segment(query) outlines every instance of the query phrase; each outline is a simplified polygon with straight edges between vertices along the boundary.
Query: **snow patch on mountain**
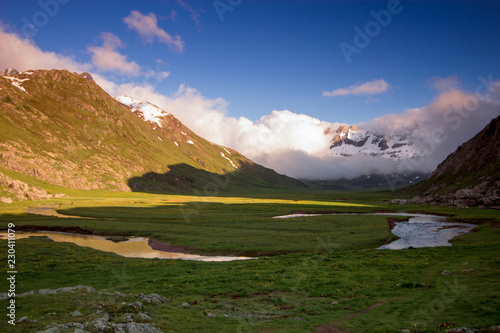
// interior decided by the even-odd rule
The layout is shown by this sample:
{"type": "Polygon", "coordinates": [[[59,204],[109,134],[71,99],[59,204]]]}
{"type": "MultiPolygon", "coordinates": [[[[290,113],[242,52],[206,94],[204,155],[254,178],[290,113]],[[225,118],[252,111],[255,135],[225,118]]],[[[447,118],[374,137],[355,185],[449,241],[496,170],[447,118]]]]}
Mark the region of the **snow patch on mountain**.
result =
{"type": "Polygon", "coordinates": [[[335,138],[331,141],[330,151],[335,156],[343,156],[348,157],[358,155],[381,156],[393,160],[410,159],[425,155],[423,150],[416,145],[410,134],[407,133],[388,136],[372,133],[366,130],[360,129],[354,126],[340,126],[336,132],[335,138]]]}
{"type": "Polygon", "coordinates": [[[132,112],[133,112],[143,119],[143,120],[148,121],[155,123],[160,127],[162,127],[162,121],[163,117],[169,115],[169,113],[152,104],[148,102],[138,100],[128,96],[119,96],[114,98],[126,106],[130,108],[132,112]]]}
{"type": "Polygon", "coordinates": [[[26,93],[27,93],[26,89],[21,85],[23,82],[30,80],[28,78],[24,79],[20,79],[15,77],[7,76],[2,76],[5,78],[10,80],[12,85],[16,87],[26,93]]]}
{"type": "MultiPolygon", "coordinates": [[[[230,163],[235,169],[239,169],[238,168],[233,162],[230,158],[226,157],[224,153],[222,152],[220,152],[221,156],[230,162],[230,163]]],[[[226,151],[228,150],[224,148],[226,151]]]]}

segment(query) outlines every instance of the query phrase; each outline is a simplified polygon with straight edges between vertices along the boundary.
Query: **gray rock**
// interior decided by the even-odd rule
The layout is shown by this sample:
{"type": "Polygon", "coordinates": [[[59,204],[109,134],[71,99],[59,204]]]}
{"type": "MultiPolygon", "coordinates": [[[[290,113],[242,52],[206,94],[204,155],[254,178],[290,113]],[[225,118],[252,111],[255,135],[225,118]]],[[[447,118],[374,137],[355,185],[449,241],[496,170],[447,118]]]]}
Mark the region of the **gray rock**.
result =
{"type": "Polygon", "coordinates": [[[469,208],[468,203],[466,200],[456,200],[453,202],[456,207],[460,209],[467,209],[469,208]]]}
{"type": "Polygon", "coordinates": [[[467,270],[462,270],[461,273],[467,273],[475,270],[473,269],[465,269],[467,270]]]}
{"type": "Polygon", "coordinates": [[[92,76],[90,76],[92,75],[86,72],[83,72],[79,75],[86,79],[92,81],[94,81],[92,76]]]}
{"type": "Polygon", "coordinates": [[[485,194],[487,192],[488,188],[488,181],[487,181],[475,186],[472,190],[473,192],[479,194],[485,194]]]}
{"type": "Polygon", "coordinates": [[[447,333],[474,333],[473,329],[469,328],[453,328],[445,331],[447,333]]]}
{"type": "Polygon", "coordinates": [[[181,307],[184,308],[190,308],[190,304],[189,304],[185,302],[183,303],[182,303],[181,307]]]}
{"type": "Polygon", "coordinates": [[[152,321],[152,318],[148,315],[142,312],[139,312],[138,314],[141,319],[147,321],[152,321]]]}
{"type": "Polygon", "coordinates": [[[157,294],[144,295],[142,293],[137,296],[141,299],[141,300],[149,304],[156,304],[163,303],[167,301],[167,299],[157,294]]]}
{"type": "Polygon", "coordinates": [[[143,303],[138,301],[137,301],[133,303],[130,303],[129,306],[130,306],[136,310],[139,311],[143,309],[143,303]]]}
{"type": "Polygon", "coordinates": [[[18,74],[20,73],[15,69],[5,69],[1,71],[0,70],[0,75],[3,76],[19,75],[18,74]]]}
{"type": "Polygon", "coordinates": [[[336,301],[333,301],[329,304],[332,305],[340,304],[336,301]]]}
{"type": "Polygon", "coordinates": [[[38,293],[43,295],[48,294],[52,294],[56,293],[56,291],[51,289],[41,289],[37,291],[39,292],[38,293]]]}
{"type": "Polygon", "coordinates": [[[461,199],[472,198],[476,196],[476,193],[470,189],[462,189],[455,192],[455,196],[457,199],[461,199]]]}
{"type": "Polygon", "coordinates": [[[146,323],[128,323],[127,322],[126,327],[127,332],[132,333],[162,333],[162,331],[158,329],[154,326],[152,324],[146,323]]]}
{"type": "Polygon", "coordinates": [[[17,323],[20,323],[28,321],[28,317],[26,316],[23,317],[18,320],[17,319],[17,323]]]}
{"type": "Polygon", "coordinates": [[[392,201],[391,199],[391,204],[395,204],[404,205],[407,203],[407,200],[403,199],[393,199],[392,201]]]}
{"type": "Polygon", "coordinates": [[[95,319],[92,323],[92,324],[96,329],[100,331],[106,331],[104,330],[108,329],[108,324],[110,317],[108,313],[104,313],[102,317],[95,319]]]}
{"type": "Polygon", "coordinates": [[[77,310],[78,311],[76,311],[69,313],[69,316],[75,317],[78,316],[83,316],[81,312],[77,310]]]}
{"type": "Polygon", "coordinates": [[[133,322],[133,320],[132,315],[134,314],[127,313],[129,314],[125,314],[122,318],[128,322],[133,322]]]}
{"type": "Polygon", "coordinates": [[[450,275],[453,273],[447,270],[443,270],[441,274],[444,275],[450,275]]]}
{"type": "Polygon", "coordinates": [[[85,325],[81,323],[76,322],[73,322],[62,325],[58,325],[64,329],[73,328],[84,329],[85,327],[85,325]]]}
{"type": "Polygon", "coordinates": [[[62,328],[61,328],[57,325],[54,326],[49,328],[43,331],[39,331],[36,333],[58,333],[62,331],[62,328]]]}
{"type": "Polygon", "coordinates": [[[216,318],[216,315],[215,315],[211,313],[207,313],[208,318],[209,317],[216,318]]]}

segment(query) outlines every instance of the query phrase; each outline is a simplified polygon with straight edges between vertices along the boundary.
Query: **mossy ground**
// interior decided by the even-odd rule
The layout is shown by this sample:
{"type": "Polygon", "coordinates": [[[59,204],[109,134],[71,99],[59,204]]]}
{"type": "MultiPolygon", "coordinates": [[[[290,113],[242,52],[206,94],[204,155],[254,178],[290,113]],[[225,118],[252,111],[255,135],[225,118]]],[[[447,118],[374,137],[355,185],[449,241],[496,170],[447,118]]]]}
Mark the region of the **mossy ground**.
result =
{"type": "MultiPolygon", "coordinates": [[[[243,196],[236,193],[222,197],[205,197],[97,191],[69,191],[68,197],[42,202],[22,202],[1,206],[1,229],[10,222],[16,225],[75,226],[98,234],[147,236],[177,245],[183,245],[200,254],[259,255],[255,260],[216,263],[173,260],[130,259],[66,243],[55,243],[42,237],[16,241],[16,293],[43,288],[89,285],[103,292],[156,293],[168,298],[168,302],[147,309],[157,326],[166,332],[302,332],[344,330],[352,332],[388,332],[402,330],[436,332],[445,327],[489,327],[500,323],[500,258],[500,229],[492,228],[494,222],[498,222],[498,212],[490,210],[463,210],[415,205],[401,206],[388,204],[391,194],[382,192],[259,193],[243,196]],[[348,212],[404,211],[445,214],[454,220],[474,221],[479,225],[473,232],[455,239],[452,247],[399,250],[376,250],[377,247],[393,238],[385,217],[339,216],[308,217],[280,220],[271,217],[296,211],[319,212],[333,211],[348,212]],[[26,214],[27,205],[60,205],[59,213],[92,217],[97,219],[63,219],[26,214]],[[441,275],[442,270],[451,271],[452,275],[441,275]]],[[[62,295],[41,295],[17,299],[17,318],[27,316],[37,323],[24,322],[13,327],[2,325],[1,331],[30,332],[41,330],[54,322],[62,323],[78,320],[66,314],[79,309],[85,316],[97,304],[113,304],[114,300],[93,294],[66,294],[62,295]]],[[[7,242],[0,240],[0,255],[6,263],[7,242]]],[[[7,290],[6,278],[1,278],[2,293],[7,290]]]]}

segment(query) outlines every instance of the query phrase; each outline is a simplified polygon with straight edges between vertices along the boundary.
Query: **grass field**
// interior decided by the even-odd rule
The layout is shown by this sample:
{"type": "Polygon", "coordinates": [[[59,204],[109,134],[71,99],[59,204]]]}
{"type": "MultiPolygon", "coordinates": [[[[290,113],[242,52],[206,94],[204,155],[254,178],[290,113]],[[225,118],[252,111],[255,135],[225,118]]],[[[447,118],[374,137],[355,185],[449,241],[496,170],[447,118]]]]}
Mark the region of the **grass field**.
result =
{"type": "MultiPolygon", "coordinates": [[[[66,243],[56,243],[42,237],[16,241],[16,294],[38,289],[86,285],[103,292],[158,294],[168,299],[166,303],[144,306],[155,324],[165,332],[391,332],[405,329],[415,332],[436,332],[448,327],[489,327],[500,324],[500,229],[491,227],[500,221],[498,211],[474,209],[467,210],[413,205],[391,205],[387,201],[393,194],[389,192],[347,192],[255,193],[244,196],[237,194],[211,197],[92,191],[71,191],[66,197],[43,202],[21,202],[0,206],[1,218],[0,229],[13,222],[18,230],[27,225],[52,227],[78,227],[86,232],[105,235],[144,236],[183,247],[196,254],[241,255],[257,256],[255,260],[216,263],[152,259],[131,259],[66,243]],[[376,250],[379,246],[394,239],[384,216],[324,216],[278,219],[270,217],[297,212],[373,212],[378,211],[417,211],[447,215],[452,220],[476,223],[478,227],[473,232],[455,239],[452,247],[399,250],[376,250]],[[86,219],[59,218],[27,214],[27,206],[50,206],[63,214],[90,217],[86,219]],[[443,270],[451,271],[452,275],[441,275],[443,270]]],[[[14,326],[1,324],[0,331],[25,332],[41,331],[54,322],[62,323],[91,321],[96,318],[95,310],[102,307],[117,320],[128,310],[119,305],[132,300],[135,296],[119,296],[82,292],[22,297],[17,299],[17,318],[27,316],[28,320],[14,326]],[[71,317],[67,314],[79,310],[83,317],[71,317]]],[[[7,263],[7,240],[0,242],[0,257],[7,263]]],[[[2,277],[0,293],[8,290],[7,279],[2,277]]],[[[1,301],[4,310],[8,301],[1,301]]]]}

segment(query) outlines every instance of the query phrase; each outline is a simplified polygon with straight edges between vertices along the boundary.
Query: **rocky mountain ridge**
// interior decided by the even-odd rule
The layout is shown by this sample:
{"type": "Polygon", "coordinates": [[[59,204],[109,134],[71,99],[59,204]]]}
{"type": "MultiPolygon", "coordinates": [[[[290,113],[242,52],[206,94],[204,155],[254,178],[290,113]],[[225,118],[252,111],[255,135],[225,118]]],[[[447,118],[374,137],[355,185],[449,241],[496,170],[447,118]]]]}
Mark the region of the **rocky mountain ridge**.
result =
{"type": "Polygon", "coordinates": [[[354,125],[351,126],[341,126],[336,130],[335,135],[331,142],[330,150],[333,155],[347,157],[359,155],[380,156],[393,160],[410,159],[425,155],[423,151],[415,145],[410,133],[394,135],[385,135],[373,133],[369,131],[361,129],[354,125]]]}
{"type": "MultiPolygon", "coordinates": [[[[97,189],[147,191],[188,192],[195,188],[201,189],[215,178],[232,176],[228,189],[240,186],[288,187],[303,186],[300,182],[258,165],[231,149],[214,144],[198,136],[173,116],[148,103],[142,104],[160,114],[159,122],[149,120],[145,115],[115,100],[96,84],[88,73],[77,74],[64,70],[31,70],[20,73],[14,70],[7,70],[0,77],[0,169],[4,174],[9,171],[35,181],[43,181],[68,188],[88,190],[97,189]],[[155,180],[144,176],[155,174],[155,180]]],[[[2,187],[0,194],[15,199],[14,195],[2,187]]]]}
{"type": "Polygon", "coordinates": [[[410,189],[412,193],[419,193],[410,202],[425,204],[454,206],[460,208],[466,208],[474,206],[500,209],[500,116],[494,119],[481,131],[468,141],[463,144],[453,153],[448,156],[436,169],[427,180],[410,189]]]}

